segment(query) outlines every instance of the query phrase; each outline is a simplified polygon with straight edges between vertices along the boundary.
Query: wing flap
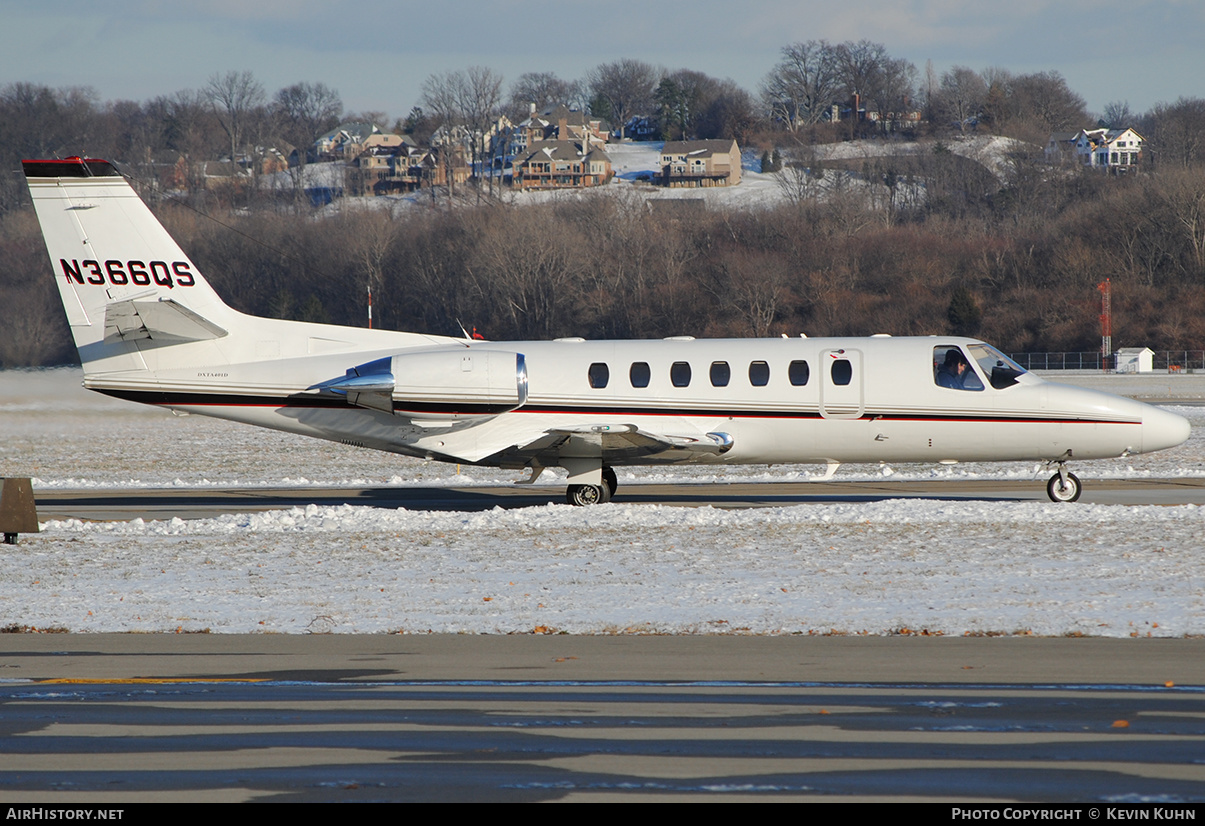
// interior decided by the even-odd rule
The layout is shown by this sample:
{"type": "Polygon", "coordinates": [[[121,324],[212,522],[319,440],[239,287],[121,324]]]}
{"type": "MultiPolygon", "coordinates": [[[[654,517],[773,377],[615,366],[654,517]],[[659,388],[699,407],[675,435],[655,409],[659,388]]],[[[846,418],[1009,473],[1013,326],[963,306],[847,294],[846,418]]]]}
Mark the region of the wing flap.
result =
{"type": "Polygon", "coordinates": [[[662,455],[671,460],[676,452],[682,460],[692,456],[723,454],[732,447],[732,438],[725,433],[656,433],[642,429],[633,424],[597,424],[578,426],[566,426],[549,429],[527,442],[512,447],[505,451],[508,460],[549,466],[557,465],[563,457],[598,457],[605,464],[632,462],[644,457],[662,455]]]}
{"type": "Polygon", "coordinates": [[[548,431],[550,435],[561,435],[588,442],[598,441],[604,459],[623,456],[648,455],[677,450],[695,454],[719,454],[725,452],[731,445],[708,434],[688,435],[652,433],[631,424],[595,425],[577,427],[555,428],[548,431]]]}

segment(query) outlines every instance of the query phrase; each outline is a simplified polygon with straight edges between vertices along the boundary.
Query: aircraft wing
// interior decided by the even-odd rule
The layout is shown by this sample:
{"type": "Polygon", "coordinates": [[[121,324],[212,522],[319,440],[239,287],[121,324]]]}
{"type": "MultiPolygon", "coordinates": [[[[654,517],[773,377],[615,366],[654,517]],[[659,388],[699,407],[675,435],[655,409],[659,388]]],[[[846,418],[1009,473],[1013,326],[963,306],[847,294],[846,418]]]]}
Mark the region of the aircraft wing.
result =
{"type": "Polygon", "coordinates": [[[701,432],[657,433],[642,429],[633,424],[604,424],[552,428],[524,444],[516,445],[503,452],[508,460],[550,466],[556,466],[562,456],[586,457],[600,457],[604,464],[629,462],[644,457],[666,454],[666,458],[687,458],[725,453],[733,443],[727,434],[705,434],[701,432]]]}

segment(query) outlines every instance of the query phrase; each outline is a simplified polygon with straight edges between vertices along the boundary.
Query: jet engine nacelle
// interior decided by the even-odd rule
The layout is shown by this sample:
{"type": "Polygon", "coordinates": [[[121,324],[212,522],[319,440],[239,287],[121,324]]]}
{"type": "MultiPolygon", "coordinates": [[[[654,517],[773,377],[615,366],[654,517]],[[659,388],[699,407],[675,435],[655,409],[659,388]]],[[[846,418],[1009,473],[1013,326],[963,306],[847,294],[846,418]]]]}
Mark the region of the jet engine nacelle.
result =
{"type": "Polygon", "coordinates": [[[345,377],[325,385],[330,391],[346,396],[350,404],[398,414],[413,419],[451,420],[490,417],[521,407],[527,400],[527,373],[524,355],[513,352],[458,347],[407,352],[369,362],[348,370],[345,377]]]}

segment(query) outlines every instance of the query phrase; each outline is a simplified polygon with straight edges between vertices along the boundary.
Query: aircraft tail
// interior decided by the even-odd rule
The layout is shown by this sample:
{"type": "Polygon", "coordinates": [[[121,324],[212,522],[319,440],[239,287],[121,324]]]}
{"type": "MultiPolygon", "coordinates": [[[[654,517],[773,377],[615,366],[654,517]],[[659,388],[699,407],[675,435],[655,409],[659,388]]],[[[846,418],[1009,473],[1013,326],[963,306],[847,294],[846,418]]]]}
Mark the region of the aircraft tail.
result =
{"type": "Polygon", "coordinates": [[[120,173],[107,161],[74,157],[62,160],[27,160],[22,163],[72,333],[87,374],[145,370],[144,348],[225,338],[237,313],[225,304],[120,173]]]}

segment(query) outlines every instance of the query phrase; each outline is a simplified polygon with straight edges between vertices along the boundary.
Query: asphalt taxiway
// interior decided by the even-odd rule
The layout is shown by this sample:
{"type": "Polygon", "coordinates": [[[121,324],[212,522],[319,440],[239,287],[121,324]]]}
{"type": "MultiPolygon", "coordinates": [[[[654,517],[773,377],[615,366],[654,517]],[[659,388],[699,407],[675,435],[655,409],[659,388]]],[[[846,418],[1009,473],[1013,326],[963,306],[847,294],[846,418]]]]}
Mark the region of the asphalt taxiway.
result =
{"type": "MultiPolygon", "coordinates": [[[[476,511],[527,507],[564,502],[562,487],[509,485],[489,487],[230,488],[190,489],[127,488],[35,491],[40,519],[123,520],[136,519],[205,518],[231,513],[259,512],[308,505],[359,505],[391,509],[476,511]]],[[[641,484],[620,487],[613,501],[620,504],[653,503],[686,507],[753,508],[836,502],[867,502],[901,498],[1007,501],[1047,501],[1043,479],[1027,480],[992,480],[746,483],[722,484],[641,484]]],[[[1081,502],[1096,504],[1155,505],[1205,505],[1205,478],[1169,479],[1085,480],[1081,502]]]]}
{"type": "Polygon", "coordinates": [[[116,805],[144,801],[635,801],[846,800],[1151,802],[1166,806],[1205,798],[1205,640],[975,638],[442,636],[12,635],[0,640],[0,800],[11,803],[116,805]]]}

